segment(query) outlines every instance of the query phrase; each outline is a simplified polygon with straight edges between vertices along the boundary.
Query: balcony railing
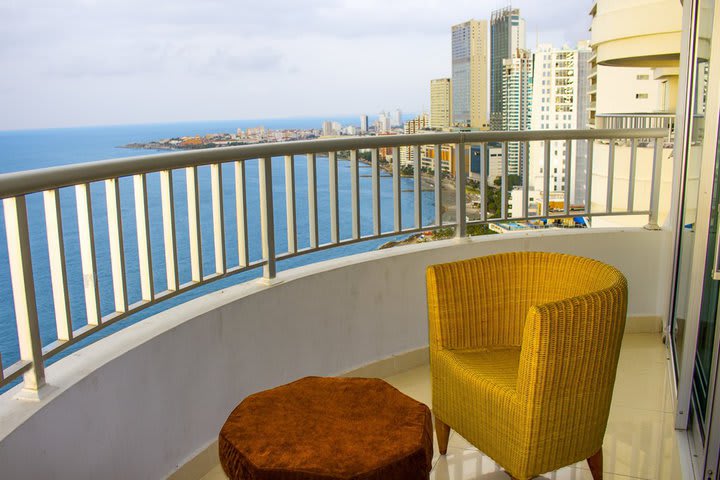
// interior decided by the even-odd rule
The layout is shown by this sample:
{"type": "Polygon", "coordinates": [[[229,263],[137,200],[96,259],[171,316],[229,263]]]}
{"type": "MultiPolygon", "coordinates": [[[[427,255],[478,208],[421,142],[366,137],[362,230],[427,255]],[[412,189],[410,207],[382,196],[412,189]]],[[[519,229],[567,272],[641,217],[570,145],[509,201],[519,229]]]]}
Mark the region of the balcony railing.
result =
{"type": "Polygon", "coordinates": [[[611,114],[596,114],[596,127],[600,129],[637,129],[658,128],[666,130],[665,141],[672,144],[674,137],[675,115],[671,113],[613,113],[611,114]]]}
{"type": "MultiPolygon", "coordinates": [[[[529,165],[522,167],[523,214],[513,222],[583,216],[648,215],[648,225],[657,227],[660,184],[662,139],[668,134],[666,128],[637,130],[581,130],[502,132],[444,133],[367,137],[266,144],[172,153],[79,164],[0,175],[0,197],[3,202],[12,292],[19,345],[19,360],[5,367],[0,356],[0,388],[24,374],[24,392],[34,394],[45,384],[45,363],[70,346],[128,316],[194,288],[252,269],[262,269],[262,277],[270,283],[275,277],[277,261],[357,242],[452,227],[457,238],[466,237],[467,227],[509,220],[508,145],[523,143],[527,153],[529,142],[544,142],[544,205],[550,204],[550,141],[566,141],[564,183],[571,185],[573,145],[587,141],[584,209],[570,208],[570,188],[564,188],[564,209],[541,216],[528,215],[529,165]],[[488,182],[480,181],[480,219],[466,219],[466,146],[501,143],[504,155],[501,167],[501,205],[493,219],[488,214],[488,182]],[[55,340],[42,346],[39,321],[31,242],[38,241],[29,228],[27,198],[41,195],[46,230],[45,239],[51,283],[51,292],[57,336],[55,340]],[[77,216],[77,233],[84,300],[84,318],[72,318],[63,219],[61,193],[74,192],[74,212],[77,216]],[[603,210],[592,209],[593,141],[606,140],[611,146],[607,166],[607,201],[603,210]],[[627,208],[613,208],[614,144],[627,140],[631,147],[627,208]],[[634,195],[637,138],[654,140],[651,186],[648,199],[638,203],[634,195]],[[214,269],[204,271],[201,225],[199,168],[209,168],[210,214],[214,269]],[[441,150],[444,145],[455,145],[455,221],[443,222],[441,150]],[[248,197],[251,184],[246,166],[257,166],[258,189],[261,259],[249,258],[248,197]],[[423,221],[420,147],[430,145],[434,150],[434,210],[431,222],[423,221]],[[349,152],[351,235],[341,237],[338,179],[338,153],[349,152]],[[414,158],[412,226],[403,228],[400,153],[401,147],[410,147],[414,158]],[[124,228],[130,225],[136,234],[140,300],[130,304],[124,228]],[[391,157],[392,205],[392,229],[384,229],[381,220],[381,152],[391,157]],[[321,243],[317,162],[328,161],[329,242],[321,243]],[[273,188],[275,176],[284,176],[285,231],[287,251],[278,251],[273,188]],[[190,282],[180,283],[176,214],[187,215],[190,282]],[[109,264],[113,312],[102,316],[97,262],[109,264]],[[153,268],[150,226],[162,229],[164,272],[153,268]],[[369,191],[362,192],[359,171],[360,151],[368,151],[371,176],[369,191]],[[372,229],[361,229],[361,194],[371,195],[365,206],[371,209],[372,229]],[[104,229],[103,242],[109,245],[109,258],[97,258],[96,246],[98,229],[104,229]],[[296,188],[296,166],[306,168],[307,190],[296,188]],[[104,190],[106,216],[93,216],[93,205],[104,190]],[[226,237],[232,228],[233,243],[235,263],[230,265],[226,237]],[[307,239],[299,242],[298,217],[307,222],[307,239]],[[176,211],[178,195],[186,197],[186,207],[176,211]],[[159,179],[158,193],[149,187],[148,178],[159,179]],[[232,218],[226,214],[225,203],[229,199],[234,205],[232,218]],[[135,205],[129,206],[120,191],[130,192],[135,205]],[[228,170],[233,172],[231,182],[222,181],[228,170]],[[160,225],[152,225],[151,218],[161,218],[160,225]],[[650,206],[644,210],[633,207],[640,203],[650,206]],[[184,173],[185,184],[174,182],[184,173]],[[298,205],[307,206],[307,212],[298,212],[298,205]],[[281,168],[273,170],[273,158],[281,168]]],[[[480,162],[480,179],[488,176],[488,163],[480,162]]]]}

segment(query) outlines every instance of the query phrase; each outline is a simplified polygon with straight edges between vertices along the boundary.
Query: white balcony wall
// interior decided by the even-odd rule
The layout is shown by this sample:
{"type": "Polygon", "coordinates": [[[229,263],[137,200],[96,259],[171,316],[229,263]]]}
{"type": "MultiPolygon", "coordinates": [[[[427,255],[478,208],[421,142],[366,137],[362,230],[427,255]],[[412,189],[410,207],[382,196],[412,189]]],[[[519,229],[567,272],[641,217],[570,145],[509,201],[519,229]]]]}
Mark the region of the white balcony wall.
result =
{"type": "Polygon", "coordinates": [[[671,256],[671,233],[636,229],[597,230],[533,232],[482,237],[460,242],[452,240],[379,251],[312,265],[279,274],[277,285],[244,284],[208,295],[159,314],[101,340],[51,365],[47,370],[48,387],[41,402],[27,402],[13,399],[18,389],[0,397],[0,458],[4,478],[21,479],[53,478],[156,479],[167,475],[214,441],[220,427],[232,408],[248,394],[304,376],[336,374],[401,353],[427,347],[427,326],[424,271],[427,265],[508,251],[536,250],[565,252],[596,258],[619,267],[628,277],[630,326],[651,318],[657,326],[665,311],[666,288],[671,256]]]}
{"type": "MultiPolygon", "coordinates": [[[[629,145],[616,145],[615,149],[612,204],[613,212],[627,211],[630,170],[631,149],[629,145]]],[[[607,204],[607,198],[609,147],[608,143],[594,142],[594,151],[592,187],[592,212],[604,212],[607,204]]],[[[654,152],[653,147],[638,147],[636,155],[636,171],[634,195],[634,209],[639,211],[648,210],[652,182],[653,158],[654,152]]],[[[658,213],[658,224],[662,225],[666,220],[671,206],[672,178],[673,167],[672,148],[662,148],[662,167],[660,187],[660,199],[658,213]]],[[[647,224],[647,216],[628,216],[596,217],[593,221],[593,226],[597,227],[618,226],[641,226],[647,224]]],[[[697,179],[691,179],[691,183],[696,184],[697,179]]]]}

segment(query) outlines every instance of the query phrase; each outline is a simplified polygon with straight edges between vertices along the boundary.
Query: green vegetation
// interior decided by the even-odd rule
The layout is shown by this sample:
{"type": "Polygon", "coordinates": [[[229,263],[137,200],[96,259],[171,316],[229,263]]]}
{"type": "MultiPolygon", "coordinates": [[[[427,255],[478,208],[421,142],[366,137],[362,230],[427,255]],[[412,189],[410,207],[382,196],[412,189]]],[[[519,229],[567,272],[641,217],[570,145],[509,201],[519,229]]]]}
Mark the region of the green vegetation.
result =
{"type": "Polygon", "coordinates": [[[414,173],[414,167],[408,164],[403,166],[400,169],[400,174],[403,176],[412,176],[414,173]]]}
{"type": "Polygon", "coordinates": [[[471,236],[490,235],[497,234],[497,232],[491,230],[488,225],[468,225],[467,228],[467,235],[471,236]]]}
{"type": "MultiPolygon", "coordinates": [[[[469,236],[492,235],[498,233],[491,230],[488,225],[468,225],[466,231],[469,236]]],[[[455,228],[453,227],[440,228],[442,229],[435,230],[434,235],[434,239],[439,240],[453,238],[455,234],[455,228]]]]}

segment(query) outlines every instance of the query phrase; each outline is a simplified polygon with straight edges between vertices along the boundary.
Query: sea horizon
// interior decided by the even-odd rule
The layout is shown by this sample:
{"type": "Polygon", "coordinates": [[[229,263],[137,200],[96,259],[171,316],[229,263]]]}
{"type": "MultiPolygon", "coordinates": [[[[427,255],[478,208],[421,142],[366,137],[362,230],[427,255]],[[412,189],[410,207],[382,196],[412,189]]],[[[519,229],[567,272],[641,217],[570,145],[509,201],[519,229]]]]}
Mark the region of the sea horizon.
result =
{"type": "MultiPolygon", "coordinates": [[[[321,128],[318,117],[303,117],[291,119],[165,123],[159,124],[6,131],[0,132],[0,174],[49,167],[167,152],[119,147],[134,142],[144,142],[177,136],[222,133],[222,128],[232,129],[262,126],[271,129],[298,128],[321,128]]],[[[74,187],[60,188],[69,296],[74,328],[80,328],[85,322],[84,299],[74,187]]],[[[114,310],[110,264],[105,194],[102,182],[95,182],[91,185],[97,268],[97,278],[101,299],[101,313],[106,316],[114,310]]],[[[0,306],[0,351],[5,365],[10,365],[19,358],[3,213],[0,208],[0,306]]],[[[257,278],[262,272],[256,269],[231,276],[154,305],[102,330],[51,359],[50,364],[87,344],[164,310],[214,291],[257,278]]],[[[36,292],[51,292],[51,285],[42,193],[27,194],[27,203],[36,292]]],[[[128,295],[131,303],[140,299],[140,293],[132,179],[123,177],[120,181],[128,295]]],[[[159,173],[147,174],[151,222],[150,229],[153,269],[157,284],[165,282],[164,247],[161,225],[159,173]]],[[[174,174],[177,242],[181,284],[190,278],[184,171],[179,169],[174,174]]],[[[253,262],[261,258],[257,160],[247,160],[248,197],[247,201],[250,257],[253,262]]],[[[320,251],[279,262],[279,271],[320,261],[373,250],[385,243],[408,235],[398,235],[320,251]]],[[[208,167],[199,167],[201,221],[204,269],[208,272],[214,268],[211,215],[208,167]]],[[[306,157],[295,155],[298,248],[309,247],[306,157]]],[[[286,250],[284,161],[275,157],[272,162],[276,244],[278,253],[286,250]]],[[[227,257],[228,266],[236,265],[238,260],[236,231],[234,227],[234,182],[231,163],[223,166],[227,257]]],[[[328,160],[317,161],[318,212],[320,223],[320,244],[330,242],[330,213],[328,160]]],[[[338,169],[340,233],[342,239],[351,237],[350,169],[348,162],[341,162],[338,169]]],[[[38,295],[38,313],[43,346],[56,340],[52,295],[38,295]]],[[[372,233],[370,166],[361,163],[361,235],[372,233]]],[[[381,177],[381,212],[383,231],[391,230],[393,223],[393,193],[391,177],[383,171],[381,177]]],[[[412,228],[414,206],[412,178],[402,177],[403,228],[412,228]]],[[[424,191],[422,196],[424,224],[433,224],[434,194],[424,191]]]]}
{"type": "MultiPolygon", "coordinates": [[[[149,127],[163,125],[210,124],[226,124],[234,122],[239,122],[245,124],[253,122],[270,122],[270,123],[299,121],[304,122],[314,120],[318,120],[318,128],[322,127],[321,122],[326,120],[330,121],[347,120],[353,119],[359,126],[361,115],[367,115],[370,122],[371,121],[378,118],[379,114],[360,113],[354,114],[345,114],[309,115],[298,115],[278,117],[241,118],[233,119],[211,119],[189,120],[165,121],[157,121],[134,123],[135,122],[124,123],[96,124],[84,124],[61,126],[27,127],[19,128],[0,128],[0,135],[7,133],[32,132],[55,130],[90,129],[101,128],[126,127],[149,127]]],[[[403,112],[403,118],[415,117],[417,113],[411,112],[403,112]]],[[[298,127],[285,127],[288,128],[300,128],[298,127]]]]}
{"type": "MultiPolygon", "coordinates": [[[[122,158],[159,153],[167,153],[167,150],[134,149],[123,146],[133,143],[145,143],[155,140],[185,136],[205,135],[216,133],[234,133],[239,128],[245,129],[262,126],[272,130],[295,129],[321,129],[323,120],[340,121],[343,125],[360,124],[360,115],[344,117],[303,117],[236,120],[221,120],[190,122],[158,123],[81,127],[67,127],[0,131],[0,174],[25,170],[59,166],[67,164],[122,158]]],[[[376,117],[368,116],[371,122],[376,117]]]]}

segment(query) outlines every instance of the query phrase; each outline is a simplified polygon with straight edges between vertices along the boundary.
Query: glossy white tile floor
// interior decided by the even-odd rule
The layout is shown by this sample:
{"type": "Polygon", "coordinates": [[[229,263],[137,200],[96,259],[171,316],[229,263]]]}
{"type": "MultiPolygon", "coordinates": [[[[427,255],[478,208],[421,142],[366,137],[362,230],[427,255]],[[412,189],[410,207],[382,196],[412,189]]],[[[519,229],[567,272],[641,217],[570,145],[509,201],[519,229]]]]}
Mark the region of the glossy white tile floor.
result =
{"type": "MultiPolygon", "coordinates": [[[[678,480],[682,479],[675,434],[673,427],[674,409],[666,352],[659,334],[626,334],[623,341],[611,411],[603,448],[605,480],[645,479],[650,480],[678,480]]],[[[505,480],[509,478],[494,462],[453,431],[449,443],[447,455],[441,457],[437,452],[436,443],[431,479],[442,480],[505,480]]],[[[432,407],[429,366],[423,366],[385,379],[408,395],[432,407]]],[[[556,480],[592,480],[585,461],[538,478],[556,480]]],[[[226,478],[219,464],[201,480],[218,480],[226,478]]]]}

